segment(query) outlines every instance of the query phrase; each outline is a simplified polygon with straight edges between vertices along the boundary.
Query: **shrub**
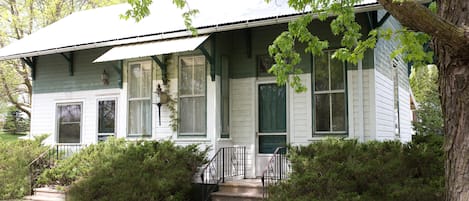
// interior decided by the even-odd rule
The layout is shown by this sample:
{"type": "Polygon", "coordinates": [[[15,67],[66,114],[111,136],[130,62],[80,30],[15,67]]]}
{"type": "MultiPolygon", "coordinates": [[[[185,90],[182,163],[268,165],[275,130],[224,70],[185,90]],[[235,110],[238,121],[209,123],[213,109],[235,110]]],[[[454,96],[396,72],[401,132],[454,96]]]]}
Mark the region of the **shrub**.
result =
{"type": "Polygon", "coordinates": [[[36,158],[42,153],[46,151],[47,147],[41,145],[41,141],[46,137],[45,136],[34,139],[36,140],[19,140],[8,142],[0,141],[0,200],[20,198],[30,193],[30,188],[29,169],[28,164],[36,158]]]}
{"type": "Polygon", "coordinates": [[[206,151],[199,151],[196,145],[192,145],[184,147],[175,146],[172,142],[166,141],[159,142],[153,141],[126,142],[121,139],[111,139],[105,142],[85,148],[81,152],[62,162],[55,168],[45,172],[42,177],[42,182],[53,184],[70,185],[67,194],[67,200],[189,200],[192,179],[199,166],[203,164],[206,151]]]}
{"type": "Polygon", "coordinates": [[[442,136],[420,136],[417,141],[404,145],[396,141],[358,143],[354,140],[339,140],[331,139],[291,150],[290,157],[293,167],[293,173],[288,181],[272,187],[269,200],[293,200],[298,201],[302,200],[325,201],[373,201],[377,200],[384,201],[434,201],[443,199],[444,185],[444,160],[442,146],[442,136]]]}

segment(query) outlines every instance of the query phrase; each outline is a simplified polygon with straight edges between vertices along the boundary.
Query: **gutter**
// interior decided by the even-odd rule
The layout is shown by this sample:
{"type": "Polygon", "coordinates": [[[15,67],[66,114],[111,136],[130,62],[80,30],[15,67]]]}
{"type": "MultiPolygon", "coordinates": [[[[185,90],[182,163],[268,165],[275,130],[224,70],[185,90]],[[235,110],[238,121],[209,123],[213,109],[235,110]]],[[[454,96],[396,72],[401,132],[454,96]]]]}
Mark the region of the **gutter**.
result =
{"type": "MultiPolygon", "coordinates": [[[[76,51],[96,48],[114,46],[129,44],[134,43],[139,43],[151,41],[155,41],[175,38],[188,37],[192,36],[192,33],[186,29],[182,30],[179,30],[168,32],[142,36],[137,36],[129,38],[124,38],[77,45],[44,50],[25,53],[22,53],[5,56],[0,56],[0,61],[5,60],[22,58],[45,55],[76,51]]],[[[297,19],[305,13],[299,13],[290,15],[278,16],[261,19],[243,21],[231,23],[220,24],[196,28],[199,35],[214,33],[219,32],[249,28],[286,23],[297,19]]],[[[371,3],[373,4],[361,5],[355,8],[355,13],[359,13],[373,11],[383,9],[383,6],[377,3],[371,3]]]]}

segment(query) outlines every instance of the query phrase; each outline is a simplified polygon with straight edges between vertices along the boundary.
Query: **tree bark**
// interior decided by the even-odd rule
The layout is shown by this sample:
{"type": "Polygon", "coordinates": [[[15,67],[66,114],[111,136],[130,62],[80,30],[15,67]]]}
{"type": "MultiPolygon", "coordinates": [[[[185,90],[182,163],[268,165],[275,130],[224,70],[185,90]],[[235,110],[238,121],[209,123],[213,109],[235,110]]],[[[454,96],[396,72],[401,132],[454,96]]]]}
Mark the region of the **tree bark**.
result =
{"type": "Polygon", "coordinates": [[[445,124],[445,143],[444,147],[446,159],[445,162],[445,185],[446,189],[445,196],[446,201],[469,201],[469,50],[469,1],[465,0],[437,0],[437,4],[438,10],[436,15],[429,12],[429,10],[419,5],[412,1],[398,2],[392,2],[392,0],[378,0],[392,15],[406,26],[414,30],[424,32],[432,36],[433,44],[439,71],[439,81],[440,93],[445,124]]]}

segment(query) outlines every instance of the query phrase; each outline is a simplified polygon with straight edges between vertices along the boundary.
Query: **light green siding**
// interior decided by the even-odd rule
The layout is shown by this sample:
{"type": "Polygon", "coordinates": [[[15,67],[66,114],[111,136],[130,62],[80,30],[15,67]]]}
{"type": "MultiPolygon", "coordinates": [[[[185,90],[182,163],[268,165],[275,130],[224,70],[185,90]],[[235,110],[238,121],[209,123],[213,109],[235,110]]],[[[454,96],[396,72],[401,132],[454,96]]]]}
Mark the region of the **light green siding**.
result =
{"type": "MultiPolygon", "coordinates": [[[[36,72],[36,78],[33,82],[33,93],[42,93],[65,92],[85,90],[105,89],[112,88],[119,88],[118,80],[120,76],[114,68],[114,66],[118,68],[118,62],[92,63],[96,58],[104,53],[109,48],[100,48],[96,49],[86,50],[74,52],[74,76],[69,76],[69,64],[63,56],[59,54],[48,55],[39,57],[36,72]],[[101,79],[101,75],[105,69],[109,79],[109,85],[104,85],[101,79]]],[[[68,56],[68,53],[64,54],[68,56]]]]}

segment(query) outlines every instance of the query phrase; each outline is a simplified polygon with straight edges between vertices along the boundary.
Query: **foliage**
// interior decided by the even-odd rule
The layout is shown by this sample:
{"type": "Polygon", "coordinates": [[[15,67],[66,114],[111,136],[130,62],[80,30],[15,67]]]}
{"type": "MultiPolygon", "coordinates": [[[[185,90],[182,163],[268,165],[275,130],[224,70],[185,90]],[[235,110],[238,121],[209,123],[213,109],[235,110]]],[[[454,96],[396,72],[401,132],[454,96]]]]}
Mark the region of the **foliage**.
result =
{"type": "Polygon", "coordinates": [[[122,139],[109,138],[109,140],[95,145],[91,145],[72,157],[61,162],[55,168],[43,173],[41,182],[50,184],[71,185],[68,191],[68,200],[189,200],[188,195],[191,189],[192,177],[205,159],[206,151],[199,151],[196,144],[184,147],[176,146],[171,142],[167,141],[158,142],[150,141],[126,142],[122,139]]]}
{"type": "Polygon", "coordinates": [[[418,121],[413,123],[414,128],[417,134],[421,135],[434,134],[444,134],[443,125],[443,116],[441,107],[441,103],[439,98],[438,87],[438,69],[433,65],[427,65],[429,66],[424,66],[413,68],[410,77],[410,85],[414,94],[414,96],[418,104],[417,113],[417,117],[418,121]]]}
{"type": "Polygon", "coordinates": [[[291,177],[288,181],[272,187],[269,199],[273,201],[279,200],[304,201],[308,200],[319,201],[372,201],[376,200],[387,201],[427,201],[442,200],[444,192],[444,161],[442,145],[443,141],[443,136],[428,135],[430,136],[419,136],[416,141],[404,145],[396,141],[359,143],[354,140],[341,140],[331,139],[315,143],[305,147],[301,147],[293,150],[290,156],[293,167],[291,177]]]}
{"type": "Polygon", "coordinates": [[[42,153],[47,150],[47,147],[41,146],[41,141],[46,137],[44,136],[31,140],[19,140],[8,142],[4,141],[0,141],[0,200],[21,198],[30,192],[29,169],[28,164],[42,153]]]}
{"type": "Polygon", "coordinates": [[[13,106],[11,106],[6,114],[6,116],[5,123],[3,127],[4,131],[15,134],[19,132],[24,132],[29,130],[29,119],[24,118],[21,114],[21,112],[17,110],[17,108],[13,106]]]}

